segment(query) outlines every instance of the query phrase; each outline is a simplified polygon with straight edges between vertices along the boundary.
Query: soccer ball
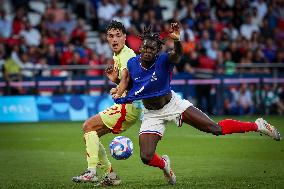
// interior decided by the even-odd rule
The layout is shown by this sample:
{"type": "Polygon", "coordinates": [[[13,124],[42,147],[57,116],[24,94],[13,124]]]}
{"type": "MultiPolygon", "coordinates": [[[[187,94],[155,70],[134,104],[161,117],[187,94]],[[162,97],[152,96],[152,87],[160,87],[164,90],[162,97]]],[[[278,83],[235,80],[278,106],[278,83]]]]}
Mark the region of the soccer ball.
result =
{"type": "Polygon", "coordinates": [[[113,155],[111,156],[118,160],[123,160],[127,159],[132,155],[133,151],[133,145],[132,141],[128,138],[123,136],[116,136],[111,142],[109,146],[110,150],[110,154],[113,155]]]}

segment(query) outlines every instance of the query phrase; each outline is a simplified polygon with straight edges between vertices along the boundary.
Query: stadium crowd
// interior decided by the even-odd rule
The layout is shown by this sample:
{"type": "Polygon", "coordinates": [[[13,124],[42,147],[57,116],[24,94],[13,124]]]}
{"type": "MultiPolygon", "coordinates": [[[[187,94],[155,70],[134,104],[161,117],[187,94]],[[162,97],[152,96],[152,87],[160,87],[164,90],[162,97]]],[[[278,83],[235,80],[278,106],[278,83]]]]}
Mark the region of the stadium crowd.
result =
{"type": "MultiPolygon", "coordinates": [[[[6,81],[21,81],[23,77],[28,78],[36,76],[67,76],[67,72],[60,69],[48,69],[49,66],[60,65],[85,65],[98,66],[112,63],[112,52],[105,38],[105,26],[113,19],[120,21],[124,24],[127,30],[127,45],[139,54],[140,39],[136,36],[141,33],[144,27],[151,24],[155,32],[160,32],[162,39],[167,37],[170,22],[179,22],[181,26],[181,39],[184,50],[184,54],[180,63],[175,69],[175,74],[182,72],[203,78],[205,73],[207,78],[213,77],[213,74],[223,74],[229,76],[238,73],[263,74],[272,74],[272,70],[268,68],[239,68],[238,65],[265,63],[276,64],[284,62],[284,2],[280,0],[199,0],[183,0],[175,1],[175,7],[165,6],[158,0],[94,0],[82,1],[78,0],[66,1],[47,0],[43,1],[29,0],[12,0],[8,1],[0,0],[2,7],[0,11],[0,65],[1,69],[0,76],[6,81]],[[91,25],[91,30],[97,34],[95,43],[91,46],[88,40],[88,31],[84,29],[87,25],[91,25]]],[[[229,87],[225,95],[224,112],[230,114],[256,113],[260,103],[270,108],[265,113],[269,113],[273,106],[277,107],[277,113],[284,113],[283,98],[283,86],[272,87],[264,85],[258,95],[254,95],[258,89],[241,85],[229,87]],[[271,98],[266,104],[264,98],[271,98]]],[[[205,85],[196,88],[199,105],[203,96],[208,97],[212,92],[212,88],[205,85]]],[[[73,71],[73,75],[103,76],[103,69],[91,69],[84,71],[73,71]]],[[[169,39],[164,46],[164,50],[171,49],[174,45],[169,39]]],[[[208,113],[215,113],[210,106],[211,102],[207,101],[208,113]]],[[[283,68],[277,70],[283,73],[283,68]]]]}

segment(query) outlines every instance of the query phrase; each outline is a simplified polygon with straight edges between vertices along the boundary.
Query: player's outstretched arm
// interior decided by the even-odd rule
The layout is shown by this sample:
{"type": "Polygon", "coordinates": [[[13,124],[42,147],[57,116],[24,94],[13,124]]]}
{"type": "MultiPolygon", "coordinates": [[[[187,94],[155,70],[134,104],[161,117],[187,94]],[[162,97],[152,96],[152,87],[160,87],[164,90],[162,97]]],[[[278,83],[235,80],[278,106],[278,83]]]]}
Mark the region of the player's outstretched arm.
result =
{"type": "Polygon", "coordinates": [[[180,31],[179,24],[177,23],[171,23],[170,29],[169,32],[169,38],[173,40],[174,42],[174,49],[171,51],[169,53],[170,60],[174,63],[179,63],[182,55],[183,54],[183,50],[182,45],[180,39],[180,31]]]}
{"type": "Polygon", "coordinates": [[[116,88],[117,90],[112,92],[115,92],[112,95],[113,98],[115,99],[121,97],[123,93],[127,90],[129,84],[130,78],[130,77],[129,73],[127,69],[123,69],[121,73],[121,79],[117,87],[116,88]]]}

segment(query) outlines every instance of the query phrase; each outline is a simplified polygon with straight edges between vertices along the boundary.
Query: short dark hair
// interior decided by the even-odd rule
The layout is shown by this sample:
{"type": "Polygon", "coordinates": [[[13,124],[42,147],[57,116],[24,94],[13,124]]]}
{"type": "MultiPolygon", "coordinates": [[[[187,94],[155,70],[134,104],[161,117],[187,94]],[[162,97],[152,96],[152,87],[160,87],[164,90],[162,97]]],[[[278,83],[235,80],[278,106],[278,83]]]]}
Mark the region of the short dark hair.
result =
{"type": "Polygon", "coordinates": [[[123,34],[126,34],[126,30],[123,24],[122,23],[115,20],[112,20],[109,24],[106,29],[106,33],[107,32],[112,29],[117,29],[121,31],[122,31],[123,34]]]}
{"type": "Polygon", "coordinates": [[[159,51],[161,49],[163,44],[165,44],[165,42],[160,38],[160,34],[158,33],[152,33],[151,30],[152,29],[151,25],[147,27],[144,27],[144,30],[142,34],[140,35],[139,36],[139,37],[142,41],[146,39],[149,39],[157,42],[158,47],[159,51]]]}

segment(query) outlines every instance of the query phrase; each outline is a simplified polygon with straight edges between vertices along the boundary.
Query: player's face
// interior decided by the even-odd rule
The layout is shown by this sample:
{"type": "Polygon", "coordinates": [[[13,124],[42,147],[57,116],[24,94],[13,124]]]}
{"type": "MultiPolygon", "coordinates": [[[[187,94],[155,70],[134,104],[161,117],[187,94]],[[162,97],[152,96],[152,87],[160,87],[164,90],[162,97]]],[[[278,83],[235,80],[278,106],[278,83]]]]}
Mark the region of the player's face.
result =
{"type": "Polygon", "coordinates": [[[141,53],[141,59],[144,61],[148,62],[153,61],[158,52],[158,45],[156,41],[147,39],[143,41],[140,51],[141,53]]]}
{"type": "Polygon", "coordinates": [[[120,30],[118,29],[111,29],[107,31],[107,40],[111,48],[116,54],[120,52],[120,50],[124,47],[126,38],[126,34],[122,34],[124,33],[120,30]]]}

